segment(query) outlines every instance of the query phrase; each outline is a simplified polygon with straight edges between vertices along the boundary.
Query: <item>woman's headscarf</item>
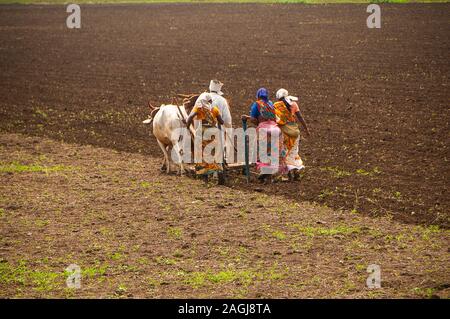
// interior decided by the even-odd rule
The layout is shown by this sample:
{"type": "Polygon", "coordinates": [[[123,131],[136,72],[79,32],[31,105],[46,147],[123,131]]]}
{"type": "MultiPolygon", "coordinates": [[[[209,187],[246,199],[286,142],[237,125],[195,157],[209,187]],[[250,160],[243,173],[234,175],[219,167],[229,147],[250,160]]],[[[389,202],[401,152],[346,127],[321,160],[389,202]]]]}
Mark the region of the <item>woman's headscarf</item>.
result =
{"type": "Polygon", "coordinates": [[[258,89],[256,96],[257,99],[260,99],[266,102],[268,102],[269,98],[269,95],[267,89],[263,88],[259,88],[261,89],[258,89]]]}

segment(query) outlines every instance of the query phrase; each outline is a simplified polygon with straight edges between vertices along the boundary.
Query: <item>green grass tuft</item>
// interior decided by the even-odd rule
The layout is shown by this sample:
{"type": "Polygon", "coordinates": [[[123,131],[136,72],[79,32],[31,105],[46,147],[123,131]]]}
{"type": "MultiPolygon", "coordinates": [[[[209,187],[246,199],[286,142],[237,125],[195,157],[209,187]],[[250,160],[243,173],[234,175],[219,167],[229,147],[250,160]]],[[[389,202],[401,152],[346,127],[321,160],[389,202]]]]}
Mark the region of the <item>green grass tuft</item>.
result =
{"type": "Polygon", "coordinates": [[[177,227],[169,227],[167,231],[168,236],[175,239],[181,239],[183,235],[182,229],[177,227]]]}
{"type": "Polygon", "coordinates": [[[278,270],[278,266],[276,264],[267,270],[249,269],[232,269],[230,268],[218,271],[206,270],[208,271],[200,271],[189,273],[180,273],[178,274],[184,277],[184,283],[194,288],[198,288],[211,285],[219,285],[231,283],[236,283],[245,287],[257,281],[278,280],[284,278],[286,274],[278,270]]]}
{"type": "Polygon", "coordinates": [[[17,162],[11,162],[13,163],[5,164],[0,164],[0,173],[15,173],[38,172],[43,172],[47,173],[52,172],[66,171],[71,170],[74,168],[72,167],[63,165],[49,166],[50,167],[38,165],[37,164],[29,165],[21,164],[17,162]]]}
{"type": "Polygon", "coordinates": [[[25,286],[31,286],[35,290],[41,292],[48,292],[53,290],[58,287],[61,287],[62,280],[64,277],[64,272],[56,272],[48,270],[36,270],[30,269],[25,261],[21,261],[15,266],[7,262],[0,262],[0,283],[9,285],[12,284],[17,284],[25,286]]]}

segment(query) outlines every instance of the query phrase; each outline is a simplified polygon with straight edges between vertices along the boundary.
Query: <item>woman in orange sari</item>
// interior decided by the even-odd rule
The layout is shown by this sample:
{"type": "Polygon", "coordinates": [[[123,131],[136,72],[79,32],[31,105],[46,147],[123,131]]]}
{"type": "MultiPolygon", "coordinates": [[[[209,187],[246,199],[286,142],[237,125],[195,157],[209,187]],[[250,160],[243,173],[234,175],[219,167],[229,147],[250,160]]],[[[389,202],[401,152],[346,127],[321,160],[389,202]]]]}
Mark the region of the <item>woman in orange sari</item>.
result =
{"type": "Polygon", "coordinates": [[[281,89],[277,91],[276,96],[278,100],[274,105],[277,118],[277,122],[282,132],[284,145],[287,152],[286,157],[286,162],[288,174],[290,180],[298,180],[300,171],[305,168],[302,160],[299,154],[299,149],[300,131],[297,123],[300,122],[305,130],[306,134],[310,135],[308,127],[302,115],[296,102],[298,98],[289,95],[287,90],[281,89]]]}
{"type": "Polygon", "coordinates": [[[197,175],[203,175],[207,181],[208,176],[215,173],[219,173],[219,183],[222,183],[221,176],[223,169],[222,164],[214,162],[210,163],[206,162],[203,154],[205,147],[214,141],[214,138],[205,139],[205,130],[215,127],[219,124],[223,125],[224,121],[220,115],[220,111],[217,106],[212,106],[212,97],[207,93],[204,98],[198,101],[191,112],[186,122],[188,129],[194,120],[201,121],[202,135],[202,149],[197,151],[202,153],[200,154],[195,154],[195,158],[201,158],[202,162],[196,164],[195,169],[197,175]]]}

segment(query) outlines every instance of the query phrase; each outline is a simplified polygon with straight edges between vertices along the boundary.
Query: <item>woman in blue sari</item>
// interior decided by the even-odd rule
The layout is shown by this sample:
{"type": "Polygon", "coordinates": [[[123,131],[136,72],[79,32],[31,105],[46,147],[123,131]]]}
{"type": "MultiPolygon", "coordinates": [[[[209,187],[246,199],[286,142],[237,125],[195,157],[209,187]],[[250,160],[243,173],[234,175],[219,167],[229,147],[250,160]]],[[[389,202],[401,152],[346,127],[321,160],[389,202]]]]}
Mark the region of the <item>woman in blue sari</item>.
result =
{"type": "Polygon", "coordinates": [[[263,181],[267,178],[275,174],[283,174],[286,170],[285,160],[286,152],[283,145],[283,141],[281,131],[277,123],[277,119],[273,103],[270,101],[268,91],[264,88],[260,88],[257,92],[256,96],[257,100],[251,105],[250,115],[243,115],[241,119],[245,120],[249,119],[257,126],[258,144],[257,169],[259,173],[259,179],[263,181]],[[266,155],[262,157],[264,149],[260,147],[265,145],[267,145],[266,155]],[[270,143],[273,139],[277,143],[270,143]]]}

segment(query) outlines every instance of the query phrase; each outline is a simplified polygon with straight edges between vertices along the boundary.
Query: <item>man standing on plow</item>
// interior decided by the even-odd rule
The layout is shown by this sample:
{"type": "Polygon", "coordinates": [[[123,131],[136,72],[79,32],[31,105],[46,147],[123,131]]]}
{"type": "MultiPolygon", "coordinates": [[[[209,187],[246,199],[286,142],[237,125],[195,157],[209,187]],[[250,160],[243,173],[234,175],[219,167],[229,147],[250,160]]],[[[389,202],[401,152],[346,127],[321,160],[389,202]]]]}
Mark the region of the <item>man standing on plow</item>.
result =
{"type": "MultiPolygon", "coordinates": [[[[206,182],[208,182],[208,176],[217,172],[219,180],[219,184],[224,184],[223,167],[221,161],[216,162],[216,159],[209,161],[205,158],[204,154],[205,148],[209,147],[211,143],[215,142],[215,136],[208,134],[207,130],[218,127],[219,131],[224,122],[220,114],[220,111],[218,107],[212,104],[212,98],[209,93],[205,93],[201,99],[197,101],[186,122],[187,127],[189,128],[195,119],[201,123],[201,148],[194,147],[194,158],[201,159],[201,162],[196,163],[195,169],[197,175],[203,176],[206,182]]],[[[223,150],[223,146],[221,144],[219,150],[223,150]]],[[[221,136],[221,132],[219,132],[219,136],[221,136]]]]}

